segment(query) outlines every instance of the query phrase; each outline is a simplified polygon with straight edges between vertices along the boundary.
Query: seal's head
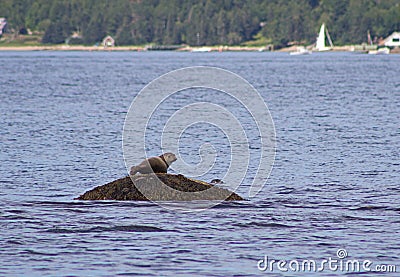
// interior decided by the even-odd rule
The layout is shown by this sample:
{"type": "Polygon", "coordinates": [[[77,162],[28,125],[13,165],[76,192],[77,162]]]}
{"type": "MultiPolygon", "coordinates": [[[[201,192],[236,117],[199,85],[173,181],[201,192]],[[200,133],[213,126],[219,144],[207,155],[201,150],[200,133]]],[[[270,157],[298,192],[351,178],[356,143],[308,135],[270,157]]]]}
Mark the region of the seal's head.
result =
{"type": "Polygon", "coordinates": [[[220,179],[214,179],[209,183],[214,184],[224,184],[224,182],[220,179]]]}
{"type": "Polygon", "coordinates": [[[170,152],[166,153],[165,153],[159,157],[161,158],[166,162],[168,166],[170,165],[177,160],[176,156],[174,156],[176,155],[170,152]]]}

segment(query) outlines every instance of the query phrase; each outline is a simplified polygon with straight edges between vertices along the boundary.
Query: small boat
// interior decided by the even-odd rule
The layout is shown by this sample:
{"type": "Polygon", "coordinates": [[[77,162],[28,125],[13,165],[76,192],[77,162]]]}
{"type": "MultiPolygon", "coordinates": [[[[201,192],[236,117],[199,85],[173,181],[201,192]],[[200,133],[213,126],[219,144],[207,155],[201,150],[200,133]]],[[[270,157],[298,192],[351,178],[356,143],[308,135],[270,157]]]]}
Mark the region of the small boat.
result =
{"type": "Polygon", "coordinates": [[[193,52],[210,52],[213,50],[209,47],[201,47],[199,48],[194,48],[190,51],[193,52]]]}
{"type": "Polygon", "coordinates": [[[329,51],[333,49],[333,44],[328,31],[324,23],[323,23],[320,28],[320,30],[319,34],[317,38],[315,49],[316,51],[321,52],[325,51],[329,51]],[[327,36],[330,47],[327,47],[325,43],[326,38],[327,36]],[[326,34],[326,37],[325,36],[326,34]]]}
{"type": "Polygon", "coordinates": [[[309,50],[304,47],[297,47],[296,51],[288,53],[291,55],[303,55],[312,54],[312,51],[309,50]]]}
{"type": "Polygon", "coordinates": [[[377,55],[383,55],[390,54],[390,49],[387,47],[382,47],[384,48],[380,48],[376,50],[372,50],[368,52],[368,54],[377,55]]]}

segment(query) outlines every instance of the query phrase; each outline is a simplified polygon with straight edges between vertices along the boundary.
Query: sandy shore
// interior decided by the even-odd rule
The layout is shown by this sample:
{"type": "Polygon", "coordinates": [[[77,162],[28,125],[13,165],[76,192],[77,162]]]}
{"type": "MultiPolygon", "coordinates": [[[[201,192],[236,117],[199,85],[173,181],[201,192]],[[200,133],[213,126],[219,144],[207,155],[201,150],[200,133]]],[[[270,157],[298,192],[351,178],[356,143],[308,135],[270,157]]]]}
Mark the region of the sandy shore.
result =
{"type": "Polygon", "coordinates": [[[60,45],[46,46],[43,45],[39,46],[0,46],[0,51],[140,51],[144,50],[144,47],[134,46],[124,46],[104,48],[105,47],[87,46],[76,46],[60,45]]]}
{"type": "MultiPolygon", "coordinates": [[[[144,51],[148,50],[147,47],[139,46],[121,46],[111,47],[105,48],[101,46],[77,46],[59,45],[55,45],[49,46],[41,45],[39,46],[0,46],[0,51],[144,51]]],[[[174,51],[185,51],[190,52],[194,51],[203,52],[211,52],[234,51],[262,51],[263,47],[253,47],[231,46],[222,46],[200,47],[190,47],[189,46],[185,47],[179,48],[174,51]]]]}

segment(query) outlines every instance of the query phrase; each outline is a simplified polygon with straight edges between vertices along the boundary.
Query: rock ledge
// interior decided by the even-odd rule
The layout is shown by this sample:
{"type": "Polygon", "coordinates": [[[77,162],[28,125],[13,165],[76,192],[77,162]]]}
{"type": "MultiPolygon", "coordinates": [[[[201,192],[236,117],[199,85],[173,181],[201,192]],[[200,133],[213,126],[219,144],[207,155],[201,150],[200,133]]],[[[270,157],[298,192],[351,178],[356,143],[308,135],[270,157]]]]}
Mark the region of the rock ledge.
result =
{"type": "Polygon", "coordinates": [[[225,200],[229,201],[240,200],[244,200],[242,197],[233,192],[226,189],[220,188],[199,180],[190,179],[182,175],[164,174],[159,173],[155,174],[135,175],[132,179],[128,176],[95,188],[74,199],[79,200],[123,200],[146,201],[150,200],[155,201],[180,201],[203,200],[225,200]]]}

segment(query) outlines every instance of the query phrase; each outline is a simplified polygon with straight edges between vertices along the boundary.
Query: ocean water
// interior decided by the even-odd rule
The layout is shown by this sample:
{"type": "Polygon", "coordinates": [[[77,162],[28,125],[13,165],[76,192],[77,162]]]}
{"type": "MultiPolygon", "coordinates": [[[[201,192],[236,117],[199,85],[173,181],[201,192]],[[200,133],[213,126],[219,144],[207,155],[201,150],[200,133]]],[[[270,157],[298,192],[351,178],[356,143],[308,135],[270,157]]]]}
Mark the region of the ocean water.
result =
{"type": "MultiPolygon", "coordinates": [[[[0,139],[0,276],[294,276],[377,275],[366,270],[400,270],[400,55],[377,56],[348,53],[315,53],[305,56],[290,56],[284,53],[186,53],[164,52],[1,52],[0,105],[1,118],[0,139]],[[113,201],[81,202],[73,199],[87,190],[127,175],[122,149],[122,132],[126,114],[134,97],[152,80],[172,70],[197,65],[217,66],[242,76],[256,88],[268,106],[276,129],[276,158],[270,177],[260,193],[244,202],[223,203],[202,211],[180,212],[168,209],[153,203],[120,202],[113,201]],[[314,259],[319,266],[330,259],[338,261],[318,272],[296,269],[296,262],[314,259]],[[354,259],[373,263],[357,273],[347,271],[339,265],[354,259]],[[270,267],[270,260],[286,261],[281,270],[274,264],[270,267]],[[267,256],[269,268],[262,272],[258,267],[263,267],[267,256]]],[[[257,170],[257,159],[261,145],[250,116],[232,99],[215,91],[198,89],[194,91],[182,91],[163,103],[149,125],[146,148],[150,155],[160,155],[159,134],[170,114],[182,106],[201,101],[209,101],[230,106],[246,129],[251,149],[251,159],[245,179],[236,192],[245,196],[257,170]]],[[[224,176],[230,156],[229,142],[225,134],[215,126],[202,123],[185,129],[180,144],[181,157],[189,163],[199,163],[199,150],[206,141],[219,152],[214,166],[200,178],[207,181],[224,176]]],[[[397,276],[395,272],[381,276],[397,276]]]]}

